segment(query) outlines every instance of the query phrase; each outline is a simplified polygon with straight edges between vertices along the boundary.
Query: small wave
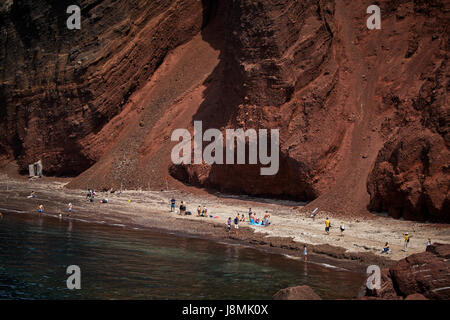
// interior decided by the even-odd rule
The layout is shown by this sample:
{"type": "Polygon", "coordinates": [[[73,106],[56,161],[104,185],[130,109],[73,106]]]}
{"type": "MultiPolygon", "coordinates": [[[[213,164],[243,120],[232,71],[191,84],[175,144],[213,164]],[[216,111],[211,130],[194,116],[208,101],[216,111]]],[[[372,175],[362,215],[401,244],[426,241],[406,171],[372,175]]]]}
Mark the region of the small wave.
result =
{"type": "Polygon", "coordinates": [[[113,226],[125,227],[125,225],[123,224],[110,224],[113,226]]]}
{"type": "Polygon", "coordinates": [[[247,245],[240,243],[235,243],[227,242],[217,241],[217,243],[222,244],[228,246],[232,246],[246,248],[253,248],[255,247],[247,245]]]}
{"type": "MultiPolygon", "coordinates": [[[[325,263],[322,263],[309,261],[308,262],[328,268],[338,270],[344,271],[348,271],[347,269],[329,264],[325,263]]],[[[301,261],[303,261],[303,259],[302,257],[294,256],[286,254],[283,254],[283,256],[289,259],[301,261]]]]}
{"type": "Polygon", "coordinates": [[[0,208],[1,211],[11,212],[22,213],[26,213],[30,211],[26,211],[16,210],[12,209],[0,208]]]}
{"type": "Polygon", "coordinates": [[[336,269],[334,270],[348,271],[347,269],[340,267],[339,267],[325,263],[315,263],[317,264],[327,268],[336,269]]]}
{"type": "Polygon", "coordinates": [[[283,254],[283,256],[289,259],[297,260],[301,260],[303,259],[299,257],[286,254],[283,254]]]}
{"type": "Polygon", "coordinates": [[[328,268],[336,269],[340,269],[339,267],[325,263],[316,263],[318,264],[328,268]]]}

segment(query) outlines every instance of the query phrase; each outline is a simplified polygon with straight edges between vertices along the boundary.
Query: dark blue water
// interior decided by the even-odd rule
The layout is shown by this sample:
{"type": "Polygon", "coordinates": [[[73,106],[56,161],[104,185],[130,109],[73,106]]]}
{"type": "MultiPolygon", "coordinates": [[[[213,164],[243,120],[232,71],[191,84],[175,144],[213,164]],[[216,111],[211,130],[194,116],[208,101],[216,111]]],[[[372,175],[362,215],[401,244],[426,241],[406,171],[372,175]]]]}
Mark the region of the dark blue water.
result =
{"type": "Polygon", "coordinates": [[[39,218],[33,214],[5,214],[0,221],[0,299],[270,299],[275,292],[284,287],[306,284],[310,285],[323,299],[352,298],[362,282],[363,275],[352,272],[323,267],[314,263],[298,261],[284,256],[238,245],[223,244],[208,240],[184,237],[145,230],[138,230],[55,218],[46,216],[39,218]],[[69,265],[78,265],[81,270],[81,290],[69,290],[66,285],[67,278],[66,269],[69,265]]]}

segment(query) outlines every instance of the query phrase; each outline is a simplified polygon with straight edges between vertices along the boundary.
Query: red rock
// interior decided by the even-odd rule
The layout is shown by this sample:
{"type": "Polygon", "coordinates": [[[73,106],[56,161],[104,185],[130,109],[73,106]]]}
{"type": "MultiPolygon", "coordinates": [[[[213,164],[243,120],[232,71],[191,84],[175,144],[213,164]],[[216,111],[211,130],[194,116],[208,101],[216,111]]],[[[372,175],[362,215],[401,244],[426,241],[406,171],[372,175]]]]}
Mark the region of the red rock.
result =
{"type": "Polygon", "coordinates": [[[401,297],[412,299],[422,296],[428,299],[433,299],[446,300],[450,299],[450,264],[448,260],[449,255],[450,245],[446,244],[435,244],[428,247],[426,252],[411,255],[406,258],[401,260],[395,265],[388,270],[382,270],[382,288],[375,293],[371,292],[365,292],[359,297],[372,297],[383,299],[395,299],[401,297]]]}
{"type": "Polygon", "coordinates": [[[273,295],[273,299],[276,300],[323,300],[308,286],[304,285],[302,286],[290,287],[283,289],[279,290],[278,292],[273,295]]]}
{"type": "Polygon", "coordinates": [[[420,294],[413,294],[408,296],[404,299],[407,300],[428,300],[427,298],[420,294]]]}

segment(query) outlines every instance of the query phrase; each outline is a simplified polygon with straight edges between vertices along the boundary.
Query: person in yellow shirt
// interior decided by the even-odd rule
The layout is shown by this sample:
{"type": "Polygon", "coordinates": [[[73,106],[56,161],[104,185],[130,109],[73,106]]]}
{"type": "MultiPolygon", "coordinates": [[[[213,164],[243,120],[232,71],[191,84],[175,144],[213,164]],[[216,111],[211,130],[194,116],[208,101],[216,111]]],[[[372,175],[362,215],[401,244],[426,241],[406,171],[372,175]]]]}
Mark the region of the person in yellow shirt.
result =
{"type": "Polygon", "coordinates": [[[409,235],[410,234],[406,233],[404,235],[404,249],[403,251],[407,252],[408,250],[407,245],[408,247],[409,239],[409,235]]]}
{"type": "Polygon", "coordinates": [[[329,219],[327,216],[325,223],[325,230],[328,236],[330,228],[331,224],[329,219]]]}

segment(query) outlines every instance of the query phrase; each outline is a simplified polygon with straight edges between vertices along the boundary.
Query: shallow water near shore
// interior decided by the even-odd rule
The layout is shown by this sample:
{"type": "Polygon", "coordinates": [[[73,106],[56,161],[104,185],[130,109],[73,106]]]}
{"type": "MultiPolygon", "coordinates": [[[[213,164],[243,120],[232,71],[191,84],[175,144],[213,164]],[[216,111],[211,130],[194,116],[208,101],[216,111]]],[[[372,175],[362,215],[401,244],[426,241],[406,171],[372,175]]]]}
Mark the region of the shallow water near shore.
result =
{"type": "Polygon", "coordinates": [[[136,230],[131,228],[83,222],[65,218],[61,220],[49,216],[38,217],[32,214],[8,213],[0,220],[0,299],[269,299],[281,288],[298,285],[308,285],[324,299],[345,299],[354,297],[364,278],[363,274],[327,267],[286,256],[266,252],[249,247],[146,230],[136,230]],[[66,269],[69,265],[78,265],[81,270],[81,290],[68,290],[66,284],[67,277],[66,269]]]}

